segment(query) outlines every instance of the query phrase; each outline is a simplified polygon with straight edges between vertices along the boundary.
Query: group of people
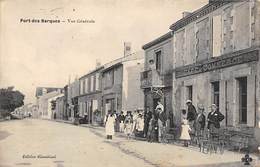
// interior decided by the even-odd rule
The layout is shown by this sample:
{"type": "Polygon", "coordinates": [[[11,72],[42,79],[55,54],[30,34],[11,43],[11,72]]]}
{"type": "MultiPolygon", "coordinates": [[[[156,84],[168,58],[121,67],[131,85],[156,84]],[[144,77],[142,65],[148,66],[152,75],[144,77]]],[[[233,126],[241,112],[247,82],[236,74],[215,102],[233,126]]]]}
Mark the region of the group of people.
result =
{"type": "MultiPolygon", "coordinates": [[[[129,140],[133,133],[135,136],[144,137],[150,142],[154,142],[156,141],[161,142],[165,142],[166,126],[168,118],[165,111],[164,112],[164,107],[160,100],[159,100],[155,109],[154,112],[148,111],[143,116],[143,113],[137,110],[132,113],[131,111],[127,111],[125,116],[123,111],[119,114],[109,112],[105,119],[105,127],[106,131],[107,139],[111,139],[115,132],[124,132],[129,140]]],[[[188,147],[188,144],[191,139],[191,134],[198,136],[203,136],[206,129],[209,133],[216,133],[220,127],[220,122],[225,118],[223,114],[219,111],[217,106],[213,103],[210,107],[210,111],[206,118],[205,109],[202,104],[198,104],[198,108],[196,109],[191,100],[186,100],[187,109],[181,109],[181,125],[175,125],[181,129],[180,138],[183,142],[185,147],[188,147]],[[207,124],[207,129],[205,128],[207,124]]]]}
{"type": "Polygon", "coordinates": [[[217,106],[215,105],[217,104],[212,104],[210,107],[211,111],[208,114],[206,119],[204,106],[201,104],[198,105],[198,113],[191,100],[187,100],[186,105],[187,103],[187,111],[184,109],[182,109],[182,117],[181,134],[180,139],[184,141],[184,146],[188,148],[188,144],[191,139],[190,134],[194,134],[196,136],[202,136],[204,135],[206,123],[207,123],[207,130],[210,134],[214,133],[218,133],[218,131],[220,127],[220,122],[224,120],[224,115],[219,111],[217,106]]]}
{"type": "Polygon", "coordinates": [[[109,112],[107,115],[105,119],[105,129],[107,137],[107,139],[111,139],[115,132],[124,132],[129,140],[132,135],[133,134],[138,135],[142,134],[144,127],[144,120],[142,112],[139,110],[135,110],[132,114],[132,111],[127,111],[125,115],[123,111],[120,114],[109,112]]]}
{"type": "Polygon", "coordinates": [[[147,141],[152,142],[158,141],[159,142],[163,142],[164,137],[163,137],[166,132],[166,126],[167,116],[165,112],[164,111],[164,107],[161,102],[162,101],[158,101],[155,110],[154,114],[150,111],[147,112],[145,117],[144,136],[145,138],[146,136],[147,141]]]}

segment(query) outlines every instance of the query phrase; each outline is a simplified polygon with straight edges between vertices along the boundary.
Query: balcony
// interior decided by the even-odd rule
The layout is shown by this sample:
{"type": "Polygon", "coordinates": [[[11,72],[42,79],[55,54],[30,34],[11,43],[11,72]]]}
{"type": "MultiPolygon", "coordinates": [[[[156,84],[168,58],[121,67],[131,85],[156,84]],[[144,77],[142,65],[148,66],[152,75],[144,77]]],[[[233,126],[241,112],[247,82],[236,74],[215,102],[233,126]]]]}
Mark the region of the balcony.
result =
{"type": "Polygon", "coordinates": [[[141,88],[143,89],[153,87],[167,87],[172,85],[172,75],[170,74],[163,75],[159,72],[156,70],[149,70],[141,72],[141,88]]]}

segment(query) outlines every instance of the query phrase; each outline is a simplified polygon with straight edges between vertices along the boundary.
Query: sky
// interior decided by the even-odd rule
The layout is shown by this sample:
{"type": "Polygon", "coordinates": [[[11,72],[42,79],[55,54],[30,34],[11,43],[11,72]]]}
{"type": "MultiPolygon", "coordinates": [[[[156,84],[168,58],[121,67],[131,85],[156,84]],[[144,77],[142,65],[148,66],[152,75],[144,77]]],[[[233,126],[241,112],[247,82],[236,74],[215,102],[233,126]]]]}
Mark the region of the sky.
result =
{"type": "Polygon", "coordinates": [[[96,60],[99,60],[103,64],[123,56],[123,42],[131,42],[133,52],[142,50],[143,45],[168,32],[170,25],[182,17],[182,11],[193,11],[207,4],[208,0],[72,0],[0,0],[0,52],[0,88],[11,86],[25,94],[25,103],[34,102],[36,87],[64,87],[71,77],[71,81],[76,77],[80,77],[95,68],[96,60]],[[21,22],[21,19],[25,20],[40,19],[64,20],[66,22],[58,23],[29,23],[21,22]],[[76,20],[94,20],[94,23],[69,23],[67,19],[76,20]]]}

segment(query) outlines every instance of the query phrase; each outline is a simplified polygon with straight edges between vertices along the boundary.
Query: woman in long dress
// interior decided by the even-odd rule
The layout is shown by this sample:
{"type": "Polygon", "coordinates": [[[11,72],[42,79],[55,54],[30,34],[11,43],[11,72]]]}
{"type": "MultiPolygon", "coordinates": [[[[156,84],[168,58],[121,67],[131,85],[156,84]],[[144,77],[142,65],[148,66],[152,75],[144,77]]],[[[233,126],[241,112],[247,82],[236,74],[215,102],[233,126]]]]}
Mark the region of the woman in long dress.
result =
{"type": "Polygon", "coordinates": [[[136,128],[135,133],[136,131],[135,135],[139,137],[143,136],[144,126],[144,119],[142,114],[139,114],[137,119],[136,122],[136,128]]]}
{"type": "Polygon", "coordinates": [[[110,113],[107,119],[105,128],[107,139],[112,139],[112,135],[113,136],[115,132],[114,127],[115,123],[115,119],[114,114],[111,113],[111,115],[110,113]]]}

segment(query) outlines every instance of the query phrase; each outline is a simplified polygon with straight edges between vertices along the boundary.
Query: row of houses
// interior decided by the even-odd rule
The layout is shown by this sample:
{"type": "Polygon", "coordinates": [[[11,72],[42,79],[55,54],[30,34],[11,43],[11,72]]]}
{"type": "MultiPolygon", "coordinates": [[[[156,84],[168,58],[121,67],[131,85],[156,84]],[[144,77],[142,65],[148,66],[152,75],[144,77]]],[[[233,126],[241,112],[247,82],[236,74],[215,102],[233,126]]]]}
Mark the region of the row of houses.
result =
{"type": "Polygon", "coordinates": [[[112,61],[103,65],[98,63],[95,69],[80,77],[75,79],[72,83],[70,83],[63,88],[37,88],[39,92],[37,96],[39,109],[40,118],[47,119],[59,119],[72,121],[77,116],[85,118],[86,123],[98,124],[102,124],[105,116],[108,112],[114,112],[118,113],[127,111],[142,110],[144,98],[142,90],[140,88],[140,72],[143,71],[144,56],[142,51],[134,53],[126,52],[126,54],[120,58],[112,61]]]}
{"type": "Polygon", "coordinates": [[[88,123],[102,122],[105,114],[110,111],[133,110],[140,108],[146,112],[155,109],[158,99],[163,102],[167,116],[177,124],[181,122],[181,115],[180,110],[186,107],[186,100],[191,100],[195,106],[202,104],[205,108],[206,115],[211,110],[207,107],[214,103],[218,106],[219,111],[226,117],[221,126],[229,127],[238,130],[244,129],[254,134],[256,138],[260,141],[260,68],[259,56],[260,36],[260,0],[223,1],[209,1],[209,3],[193,12],[183,12],[183,17],[169,27],[169,31],[163,35],[142,46],[144,52],[144,56],[138,53],[132,54],[98,67],[94,70],[76,80],[73,84],[69,84],[64,89],[64,96],[58,97],[57,102],[56,114],[58,118],[73,117],[76,113],[67,113],[61,112],[66,108],[77,106],[74,112],[78,111],[80,116],[88,115],[88,123]],[[60,104],[58,100],[63,101],[64,105],[60,104]],[[71,92],[75,92],[72,97],[71,92]]]}

